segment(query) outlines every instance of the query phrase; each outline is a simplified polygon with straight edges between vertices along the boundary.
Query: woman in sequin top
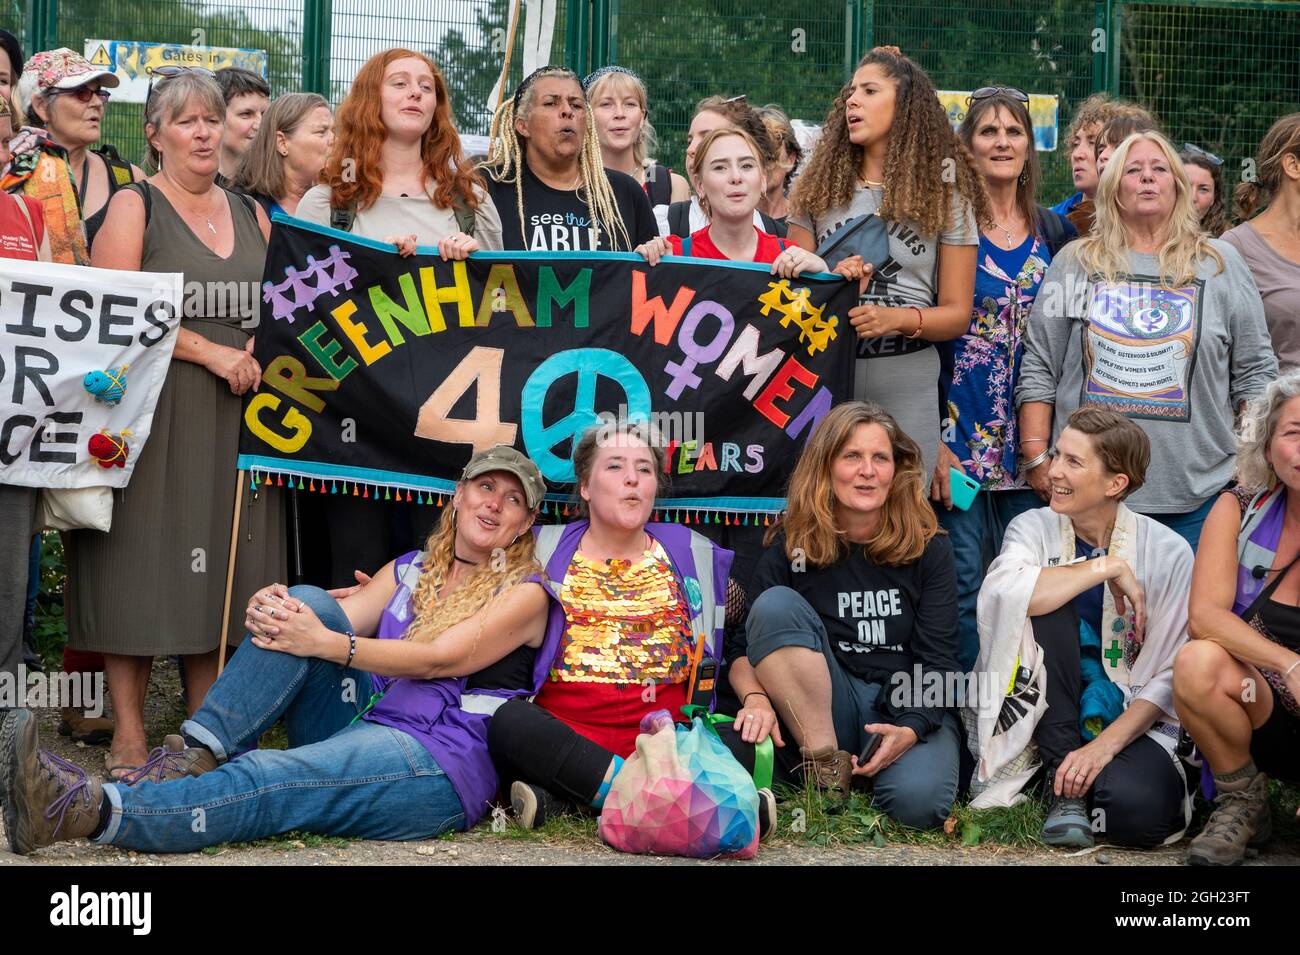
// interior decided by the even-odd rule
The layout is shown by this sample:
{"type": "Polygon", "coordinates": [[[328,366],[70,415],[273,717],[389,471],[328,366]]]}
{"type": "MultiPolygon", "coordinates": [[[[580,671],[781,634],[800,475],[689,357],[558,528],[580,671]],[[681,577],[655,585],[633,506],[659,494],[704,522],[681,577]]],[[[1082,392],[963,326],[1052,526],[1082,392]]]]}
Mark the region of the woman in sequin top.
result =
{"type": "Polygon", "coordinates": [[[722,606],[732,554],[677,525],[648,524],[664,472],[664,451],[647,428],[635,425],[590,430],[573,453],[580,512],[586,520],[566,528],[553,555],[544,558],[550,591],[559,605],[552,618],[561,632],[547,678],[534,703],[514,699],[496,712],[488,743],[503,779],[515,778],[510,792],[518,820],[527,827],[540,824],[554,793],[568,801],[599,808],[624,759],[633,752],[642,718],[659,709],[677,715],[690,698],[693,663],[706,651],[716,657],[720,650],[720,626],[695,636],[695,620],[717,618],[708,608],[722,606]],[[700,567],[695,557],[707,554],[709,566],[700,567]]]}

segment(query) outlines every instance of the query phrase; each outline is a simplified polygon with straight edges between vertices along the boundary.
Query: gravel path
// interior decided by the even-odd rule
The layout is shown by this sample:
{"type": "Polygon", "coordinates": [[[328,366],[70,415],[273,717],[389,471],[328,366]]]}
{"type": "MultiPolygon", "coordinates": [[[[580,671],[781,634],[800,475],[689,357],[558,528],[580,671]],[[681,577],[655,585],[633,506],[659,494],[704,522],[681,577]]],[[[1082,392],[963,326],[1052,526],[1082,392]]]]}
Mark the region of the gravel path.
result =
{"type": "MultiPolygon", "coordinates": [[[[137,853],[81,841],[57,844],[24,859],[0,849],[0,869],[37,865],[101,866],[106,865],[182,866],[277,865],[671,865],[1099,865],[1126,866],[1182,865],[1182,846],[1139,852],[1104,847],[1084,854],[1063,851],[992,846],[944,846],[824,847],[786,842],[764,847],[751,862],[718,862],[624,855],[606,848],[593,836],[582,835],[549,842],[514,831],[495,833],[485,824],[472,832],[423,842],[370,842],[337,840],[275,841],[268,844],[228,846],[202,853],[167,855],[137,853]]],[[[184,714],[179,695],[179,680],[175,665],[170,660],[157,661],[146,704],[146,722],[151,747],[178,726],[184,714]]],[[[103,774],[106,746],[79,745],[57,735],[58,711],[38,710],[42,745],[94,773],[103,774]]],[[[1300,865],[1300,844],[1275,845],[1248,865],[1300,865]]]]}

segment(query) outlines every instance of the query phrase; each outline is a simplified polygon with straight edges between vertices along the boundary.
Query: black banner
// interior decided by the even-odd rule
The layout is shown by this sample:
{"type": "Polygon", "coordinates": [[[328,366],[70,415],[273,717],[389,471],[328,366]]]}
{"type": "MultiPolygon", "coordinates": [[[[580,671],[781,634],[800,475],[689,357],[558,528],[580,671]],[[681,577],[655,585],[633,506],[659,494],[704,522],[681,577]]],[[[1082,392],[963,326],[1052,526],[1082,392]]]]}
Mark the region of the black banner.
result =
{"type": "Polygon", "coordinates": [[[669,258],[651,269],[640,257],[624,253],[477,253],[465,262],[445,262],[430,253],[401,258],[391,247],[278,215],[267,256],[261,317],[254,353],[264,372],[261,389],[247,396],[239,466],[260,480],[334,493],[423,500],[448,494],[473,450],[501,443],[514,445],[538,462],[555,500],[568,499],[573,442],[585,429],[604,420],[651,420],[667,442],[671,492],[660,503],[665,510],[779,512],[791,466],[817,420],[851,392],[855,339],[846,314],[856,301],[856,285],[825,274],[781,280],[760,265],[669,258]]]}

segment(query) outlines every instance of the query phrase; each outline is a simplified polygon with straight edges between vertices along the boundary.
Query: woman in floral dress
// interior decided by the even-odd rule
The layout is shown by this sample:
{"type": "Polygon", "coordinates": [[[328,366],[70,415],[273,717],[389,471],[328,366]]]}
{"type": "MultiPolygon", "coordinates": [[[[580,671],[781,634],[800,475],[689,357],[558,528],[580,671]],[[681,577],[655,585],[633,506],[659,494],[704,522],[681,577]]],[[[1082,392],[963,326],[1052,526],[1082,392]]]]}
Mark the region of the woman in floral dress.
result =
{"type": "Polygon", "coordinates": [[[949,533],[957,567],[959,609],[960,663],[967,671],[974,665],[979,649],[975,602],[988,564],[999,552],[1005,527],[1020,512],[1043,505],[1018,468],[1022,456],[1030,460],[1047,450],[1047,435],[1018,435],[1014,398],[1026,322],[1053,253],[1049,237],[1067,239],[1074,229],[1034,203],[1038,171],[1026,95],[1017,90],[994,87],[977,90],[958,135],[972,152],[989,194],[993,224],[979,236],[974,305],[969,331],[951,345],[951,372],[942,376],[942,438],[931,492],[941,523],[949,533]],[[969,510],[960,510],[951,504],[951,471],[955,469],[975,480],[981,488],[969,510]]]}

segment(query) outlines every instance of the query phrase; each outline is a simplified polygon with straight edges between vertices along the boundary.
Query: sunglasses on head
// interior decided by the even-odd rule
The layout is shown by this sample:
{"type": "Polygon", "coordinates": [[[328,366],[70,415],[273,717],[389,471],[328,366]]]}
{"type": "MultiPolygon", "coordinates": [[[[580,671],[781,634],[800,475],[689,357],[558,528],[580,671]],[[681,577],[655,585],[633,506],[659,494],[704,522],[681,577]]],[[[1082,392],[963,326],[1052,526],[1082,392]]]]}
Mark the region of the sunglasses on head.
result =
{"type": "Polygon", "coordinates": [[[1002,94],[1022,103],[1027,103],[1031,100],[1026,93],[1014,87],[988,86],[975,90],[968,98],[968,105],[981,100],[997,95],[1002,94]]]}
{"type": "Polygon", "coordinates": [[[1216,155],[1190,143],[1184,143],[1183,152],[1200,157],[1217,167],[1223,165],[1223,160],[1216,155]]]}
{"type": "Polygon", "coordinates": [[[189,73],[215,78],[215,72],[207,68],[185,66],[166,65],[148,69],[150,80],[145,102],[146,112],[156,86],[165,80],[182,74],[189,73]]]}
{"type": "Polygon", "coordinates": [[[106,88],[91,88],[88,84],[69,89],[53,89],[47,91],[47,95],[61,95],[68,96],[84,104],[90,103],[96,97],[106,104],[112,93],[106,88]]]}

